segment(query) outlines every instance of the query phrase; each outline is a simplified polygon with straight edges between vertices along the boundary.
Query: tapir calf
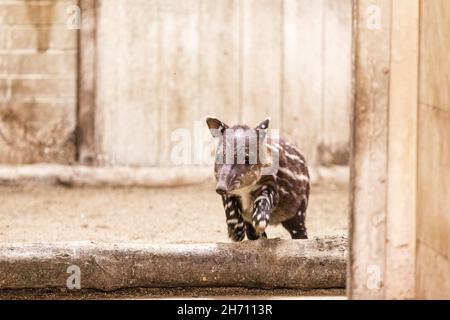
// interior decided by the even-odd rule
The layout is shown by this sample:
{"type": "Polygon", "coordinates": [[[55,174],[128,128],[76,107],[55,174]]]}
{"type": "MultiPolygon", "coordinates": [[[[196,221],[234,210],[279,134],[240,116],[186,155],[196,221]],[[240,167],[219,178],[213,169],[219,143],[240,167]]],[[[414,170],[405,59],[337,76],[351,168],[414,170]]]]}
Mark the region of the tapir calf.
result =
{"type": "Polygon", "coordinates": [[[237,125],[230,127],[218,119],[211,117],[207,117],[206,122],[213,136],[218,139],[214,168],[215,177],[217,182],[216,191],[222,198],[225,211],[229,237],[234,241],[242,241],[246,235],[249,240],[255,240],[262,237],[267,238],[265,230],[268,225],[276,225],[281,223],[290,234],[293,239],[307,239],[307,232],[305,224],[306,213],[310,190],[310,179],[307,165],[304,157],[295,146],[281,139],[276,140],[268,136],[268,130],[270,118],[266,118],[254,129],[246,125],[237,125]]]}

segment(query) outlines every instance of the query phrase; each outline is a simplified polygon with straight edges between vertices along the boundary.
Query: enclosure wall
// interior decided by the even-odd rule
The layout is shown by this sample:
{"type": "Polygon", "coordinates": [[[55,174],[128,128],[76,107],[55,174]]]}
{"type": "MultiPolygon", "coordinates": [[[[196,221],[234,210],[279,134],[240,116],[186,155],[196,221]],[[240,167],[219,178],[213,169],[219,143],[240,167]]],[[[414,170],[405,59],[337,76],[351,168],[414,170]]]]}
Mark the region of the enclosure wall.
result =
{"type": "Polygon", "coordinates": [[[420,83],[418,177],[417,244],[417,298],[450,298],[450,178],[450,56],[450,2],[446,0],[421,1],[421,36],[420,83]]]}
{"type": "Polygon", "coordinates": [[[317,1],[295,0],[230,0],[210,1],[200,0],[176,1],[172,0],[130,1],[100,0],[98,4],[97,19],[97,124],[99,131],[96,137],[102,162],[109,164],[162,165],[170,164],[171,136],[175,129],[185,128],[194,131],[196,121],[203,127],[204,116],[210,114],[218,117],[228,124],[240,122],[255,125],[267,116],[272,117],[271,128],[281,129],[282,134],[299,145],[312,163],[317,162],[347,164],[349,141],[349,115],[352,98],[351,93],[351,0],[324,0],[317,1]]]}
{"type": "Polygon", "coordinates": [[[76,64],[77,46],[77,30],[70,29],[72,16],[77,10],[72,6],[78,2],[74,0],[30,1],[12,0],[10,1],[0,1],[0,163],[54,162],[69,163],[75,161],[75,146],[74,131],[76,123],[76,90],[77,68],[76,64]]]}
{"type": "Polygon", "coordinates": [[[355,2],[356,97],[353,138],[351,228],[351,257],[348,288],[350,297],[360,299],[381,299],[450,298],[450,284],[448,276],[450,272],[450,229],[449,208],[450,145],[448,141],[450,134],[450,77],[449,73],[450,67],[450,2],[443,0],[432,1],[408,0],[360,0],[355,2]]]}
{"type": "Polygon", "coordinates": [[[0,163],[73,162],[75,158],[84,164],[175,166],[170,156],[174,143],[172,135],[176,129],[188,129],[193,137],[196,125],[203,126],[203,118],[211,113],[229,123],[243,122],[254,125],[268,115],[272,118],[272,128],[280,129],[282,134],[300,146],[310,163],[333,164],[348,164],[349,148],[349,117],[352,100],[351,33],[351,0],[221,0],[217,1],[197,0],[178,1],[168,0],[69,0],[35,1],[12,0],[0,4],[0,163]],[[71,24],[77,13],[74,3],[81,6],[81,31],[71,24]],[[77,50],[77,35],[81,38],[77,50]]]}

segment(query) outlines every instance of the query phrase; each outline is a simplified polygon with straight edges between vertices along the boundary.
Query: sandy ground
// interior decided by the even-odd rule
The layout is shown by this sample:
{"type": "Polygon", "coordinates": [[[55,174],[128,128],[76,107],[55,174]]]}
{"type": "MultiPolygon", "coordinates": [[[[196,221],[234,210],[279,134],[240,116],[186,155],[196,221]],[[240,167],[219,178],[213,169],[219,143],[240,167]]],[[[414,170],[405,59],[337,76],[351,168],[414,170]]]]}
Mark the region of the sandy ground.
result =
{"type": "MultiPolygon", "coordinates": [[[[220,197],[214,193],[214,184],[211,182],[187,187],[154,189],[136,188],[75,188],[47,186],[0,186],[0,243],[86,240],[109,242],[150,242],[154,243],[185,242],[228,242],[224,214],[220,197]]],[[[308,291],[276,289],[271,290],[240,288],[135,288],[106,293],[95,291],[71,291],[55,289],[23,290],[0,290],[0,299],[159,299],[186,298],[237,299],[266,299],[275,298],[292,299],[312,297],[318,298],[345,297],[345,289],[312,290],[308,291]]],[[[322,183],[313,186],[307,216],[307,226],[310,237],[346,233],[348,218],[348,185],[322,183]]],[[[270,226],[267,231],[269,237],[289,238],[288,233],[280,226],[270,226]]]]}
{"type": "MultiPolygon", "coordinates": [[[[228,242],[225,219],[220,197],[215,194],[213,182],[186,187],[153,189],[135,188],[75,188],[47,186],[0,186],[0,242],[29,242],[87,240],[110,242],[148,242],[157,243],[180,242],[228,242]]],[[[348,221],[348,186],[329,183],[313,184],[307,216],[307,228],[310,237],[341,233],[346,233],[348,221]]],[[[289,239],[289,234],[280,226],[270,226],[267,231],[269,238],[279,237],[289,239]]]]}

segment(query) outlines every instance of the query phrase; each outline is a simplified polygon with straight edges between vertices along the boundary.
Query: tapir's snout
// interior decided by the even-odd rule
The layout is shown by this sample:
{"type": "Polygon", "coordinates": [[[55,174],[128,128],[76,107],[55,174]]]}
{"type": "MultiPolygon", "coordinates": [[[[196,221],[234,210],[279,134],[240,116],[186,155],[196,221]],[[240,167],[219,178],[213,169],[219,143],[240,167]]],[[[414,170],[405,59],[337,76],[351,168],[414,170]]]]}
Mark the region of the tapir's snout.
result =
{"type": "Polygon", "coordinates": [[[228,191],[226,186],[225,183],[221,182],[219,182],[216,187],[216,193],[218,193],[220,195],[225,195],[227,192],[228,191]]]}
{"type": "Polygon", "coordinates": [[[232,166],[228,165],[225,165],[221,168],[217,182],[216,188],[216,192],[220,195],[225,195],[229,190],[229,183],[232,178],[233,174],[232,170],[232,166]]]}

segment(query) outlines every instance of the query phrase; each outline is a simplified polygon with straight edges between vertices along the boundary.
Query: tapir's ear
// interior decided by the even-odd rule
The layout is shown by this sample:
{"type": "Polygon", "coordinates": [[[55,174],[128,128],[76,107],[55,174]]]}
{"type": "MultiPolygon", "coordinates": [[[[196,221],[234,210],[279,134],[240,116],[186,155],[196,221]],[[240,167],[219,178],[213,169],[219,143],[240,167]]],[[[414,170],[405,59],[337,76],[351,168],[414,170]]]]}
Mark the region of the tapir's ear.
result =
{"type": "Polygon", "coordinates": [[[258,125],[255,129],[258,130],[267,130],[269,126],[270,118],[271,117],[268,117],[258,125]]]}
{"type": "Polygon", "coordinates": [[[258,125],[255,129],[257,130],[259,138],[260,143],[262,143],[264,140],[267,134],[268,129],[270,120],[270,117],[268,117],[258,125]]]}
{"type": "Polygon", "coordinates": [[[258,135],[259,142],[262,143],[266,137],[268,128],[269,128],[270,117],[268,117],[263,121],[255,128],[258,135]]]}
{"type": "Polygon", "coordinates": [[[210,130],[213,137],[219,137],[224,134],[225,130],[229,128],[228,125],[227,125],[221,121],[219,119],[208,116],[206,118],[206,122],[209,129],[210,130]]]}

